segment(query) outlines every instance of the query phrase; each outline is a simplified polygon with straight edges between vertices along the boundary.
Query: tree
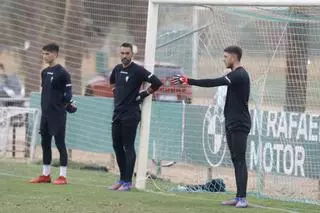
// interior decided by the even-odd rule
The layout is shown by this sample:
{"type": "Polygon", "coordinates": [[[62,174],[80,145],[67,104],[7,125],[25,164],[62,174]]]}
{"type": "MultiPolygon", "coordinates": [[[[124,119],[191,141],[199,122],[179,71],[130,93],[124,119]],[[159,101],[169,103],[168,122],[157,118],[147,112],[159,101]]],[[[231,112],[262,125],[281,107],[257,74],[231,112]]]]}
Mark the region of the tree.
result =
{"type": "Polygon", "coordinates": [[[84,32],[82,23],[83,19],[82,14],[83,16],[83,11],[82,0],[66,0],[66,12],[64,24],[64,35],[65,41],[64,45],[65,55],[65,64],[66,68],[71,74],[73,86],[73,93],[76,94],[81,95],[82,93],[81,85],[82,81],[81,72],[81,68],[83,52],[83,42],[84,32]]]}
{"type": "Polygon", "coordinates": [[[31,92],[38,92],[40,88],[40,73],[42,61],[41,56],[41,47],[48,42],[59,42],[59,38],[61,35],[64,17],[65,4],[65,0],[58,0],[48,3],[48,1],[42,0],[37,1],[25,0],[19,0],[15,1],[6,2],[10,6],[6,9],[8,14],[6,18],[7,24],[5,38],[7,44],[13,47],[18,47],[22,63],[21,64],[21,74],[24,75],[26,94],[28,97],[31,92]],[[30,45],[28,49],[24,49],[24,42],[29,41],[30,45]]]}
{"type": "MultiPolygon", "coordinates": [[[[42,1],[23,1],[19,0],[21,1],[16,6],[21,8],[20,12],[24,10],[24,16],[17,17],[19,18],[15,20],[17,23],[17,28],[15,32],[20,35],[21,41],[28,41],[30,42],[30,46],[27,50],[20,50],[22,62],[22,71],[25,75],[25,88],[26,96],[29,96],[31,92],[38,92],[40,88],[40,79],[41,59],[40,50],[42,43],[42,36],[44,29],[44,25],[43,18],[41,17],[43,13],[42,8],[42,1]],[[25,17],[22,21],[21,17],[25,17]]],[[[21,42],[20,47],[24,44],[21,42]]]]}
{"type": "MultiPolygon", "coordinates": [[[[287,31],[286,56],[287,69],[286,74],[286,98],[285,109],[288,111],[304,112],[306,108],[307,80],[307,76],[308,70],[307,71],[308,57],[307,45],[308,33],[309,29],[308,23],[300,21],[292,21],[288,24],[287,31]]],[[[290,8],[290,13],[294,16],[305,17],[304,9],[300,8],[290,8]]]]}
{"type": "MultiPolygon", "coordinates": [[[[118,1],[110,0],[97,0],[93,1],[89,0],[85,0],[84,3],[87,13],[90,14],[90,18],[92,19],[95,30],[100,32],[102,28],[103,29],[108,29],[112,24],[117,23],[124,23],[127,25],[129,34],[134,37],[134,44],[138,45],[139,50],[135,58],[139,60],[143,60],[144,56],[145,43],[146,33],[147,17],[148,7],[148,0],[116,0],[118,1]]],[[[108,31],[104,33],[108,36],[108,31]]]]}

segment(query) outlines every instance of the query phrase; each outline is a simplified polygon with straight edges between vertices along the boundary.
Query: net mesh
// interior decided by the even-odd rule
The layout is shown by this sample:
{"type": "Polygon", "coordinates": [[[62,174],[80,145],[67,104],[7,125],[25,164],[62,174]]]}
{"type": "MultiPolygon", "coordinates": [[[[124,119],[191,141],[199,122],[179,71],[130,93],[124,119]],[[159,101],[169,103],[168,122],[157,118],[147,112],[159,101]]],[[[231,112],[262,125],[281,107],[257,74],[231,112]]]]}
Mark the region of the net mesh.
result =
{"type": "Polygon", "coordinates": [[[22,158],[32,158],[33,153],[36,142],[34,139],[36,139],[35,134],[37,133],[39,121],[39,110],[30,108],[10,107],[0,107],[0,124],[1,130],[0,157],[7,158],[5,157],[22,158]]]}
{"type": "MultiPolygon", "coordinates": [[[[248,192],[252,193],[290,200],[306,200],[319,203],[319,191],[316,186],[319,179],[319,114],[318,110],[319,100],[319,55],[320,13],[318,7],[292,8],[188,6],[161,5],[159,11],[155,74],[160,77],[165,85],[154,97],[150,130],[148,173],[148,189],[166,191],[235,191],[235,183],[232,165],[224,138],[222,110],[226,88],[208,89],[193,87],[173,87],[168,80],[175,74],[184,74],[197,78],[211,78],[220,76],[226,73],[222,59],[223,48],[232,44],[240,45],[244,52],[242,63],[251,75],[252,82],[250,106],[253,122],[252,130],[248,142],[247,162],[249,170],[248,192]]],[[[110,124],[113,104],[112,94],[108,87],[108,74],[119,61],[119,45],[124,41],[134,43],[137,48],[136,61],[143,64],[148,0],[93,0],[16,0],[4,2],[0,10],[2,33],[0,43],[0,61],[4,66],[1,72],[6,75],[16,74],[22,83],[22,88],[18,88],[11,97],[18,98],[26,95],[30,107],[40,109],[40,71],[43,67],[40,56],[41,47],[46,43],[55,42],[60,45],[59,61],[72,75],[75,96],[79,109],[76,114],[68,116],[66,140],[71,161],[105,166],[113,173],[119,173],[112,153],[113,153],[110,124]]],[[[35,160],[40,162],[42,156],[38,133],[36,136],[35,160]]],[[[25,127],[19,127],[19,137],[25,138],[25,127]]],[[[10,134],[6,148],[10,148],[12,139],[10,134]]],[[[60,157],[54,148],[53,159],[60,157]]],[[[7,152],[6,156],[12,158],[12,152],[7,152]]],[[[21,139],[22,144],[30,140],[21,139]]],[[[136,141],[138,149],[139,134],[136,141]]],[[[18,175],[20,170],[13,170],[18,175]]]]}
{"type": "MultiPolygon", "coordinates": [[[[156,59],[169,61],[178,64],[183,67],[185,74],[197,78],[210,78],[222,76],[228,72],[224,67],[222,54],[225,47],[235,44],[241,46],[243,50],[243,56],[242,63],[250,74],[252,80],[250,106],[253,125],[249,136],[247,148],[247,162],[249,170],[248,190],[253,193],[292,200],[317,200],[318,191],[313,188],[318,183],[319,169],[318,158],[315,151],[319,149],[319,117],[317,109],[319,95],[317,91],[319,77],[317,73],[319,50],[319,8],[293,8],[239,7],[215,7],[211,6],[193,7],[187,7],[160,5],[157,41],[156,59]]],[[[181,174],[173,179],[177,183],[181,183],[175,190],[191,190],[184,184],[194,184],[197,192],[200,182],[209,192],[211,179],[218,181],[222,179],[227,186],[227,190],[232,191],[236,190],[231,159],[224,138],[222,109],[225,95],[225,88],[213,89],[193,87],[192,92],[192,105],[182,105],[182,113],[169,116],[183,122],[183,136],[181,144],[183,155],[169,153],[179,144],[174,140],[161,141],[162,145],[171,149],[159,155],[177,158],[186,166],[178,163],[173,168],[165,168],[162,174],[166,176],[169,171],[175,174],[181,174]]],[[[165,123],[164,116],[156,118],[165,123]]]]}

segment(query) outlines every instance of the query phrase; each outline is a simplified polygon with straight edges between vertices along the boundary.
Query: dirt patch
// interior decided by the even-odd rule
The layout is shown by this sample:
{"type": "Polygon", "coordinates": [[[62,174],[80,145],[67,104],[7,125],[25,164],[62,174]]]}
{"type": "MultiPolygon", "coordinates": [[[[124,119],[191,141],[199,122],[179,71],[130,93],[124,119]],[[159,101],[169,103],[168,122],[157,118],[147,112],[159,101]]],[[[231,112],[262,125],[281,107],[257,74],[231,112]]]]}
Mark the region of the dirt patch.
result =
{"type": "MultiPolygon", "coordinates": [[[[204,166],[200,166],[180,163],[177,163],[170,167],[162,167],[160,177],[169,180],[173,183],[182,184],[203,184],[210,178],[222,178],[226,185],[228,191],[236,191],[236,187],[233,168],[227,168],[223,167],[211,168],[211,173],[207,171],[210,169],[204,166]]],[[[264,194],[270,197],[292,199],[307,199],[317,201],[319,201],[320,192],[318,187],[318,180],[315,179],[283,176],[268,174],[264,176],[264,194]]],[[[72,150],[72,160],[77,162],[92,163],[105,166],[113,173],[118,174],[118,168],[112,153],[106,154],[85,152],[78,150],[72,150]]],[[[248,192],[257,192],[258,188],[262,183],[258,181],[256,172],[250,171],[248,175],[248,192]]],[[[148,171],[154,174],[158,173],[156,167],[150,160],[148,163],[148,171]]],[[[37,146],[36,159],[41,159],[41,148],[37,146]]],[[[171,186],[162,184],[157,185],[163,190],[167,190],[171,186]]],[[[59,156],[57,150],[53,148],[53,158],[58,158],[59,156]]]]}
{"type": "MultiPolygon", "coordinates": [[[[284,198],[292,200],[297,199],[306,199],[320,202],[320,186],[319,180],[315,179],[267,174],[264,177],[264,183],[259,182],[260,178],[257,177],[257,173],[250,171],[248,181],[248,192],[257,192],[260,185],[263,189],[265,195],[278,198],[284,198]]],[[[217,167],[219,168],[211,168],[211,174],[208,173],[208,167],[181,163],[178,163],[170,167],[162,167],[159,177],[170,180],[171,183],[194,184],[204,184],[209,178],[222,178],[226,184],[228,191],[235,191],[236,188],[233,168],[217,167]]],[[[78,150],[72,150],[69,154],[72,161],[98,165],[104,166],[108,168],[110,172],[118,174],[117,164],[112,153],[107,154],[99,153],[86,152],[78,150]]],[[[17,132],[15,148],[16,151],[15,158],[23,161],[24,159],[26,145],[25,142],[25,136],[23,128],[19,128],[17,132]]],[[[40,146],[36,146],[35,160],[42,160],[42,150],[40,146]]],[[[150,161],[148,163],[148,171],[156,175],[157,171],[156,166],[150,161]]],[[[9,151],[6,153],[6,157],[12,158],[12,140],[10,140],[8,146],[9,151]]],[[[167,190],[171,185],[167,182],[163,182],[159,185],[163,190],[167,190]]],[[[53,148],[53,159],[59,159],[59,154],[56,148],[53,148]]]]}

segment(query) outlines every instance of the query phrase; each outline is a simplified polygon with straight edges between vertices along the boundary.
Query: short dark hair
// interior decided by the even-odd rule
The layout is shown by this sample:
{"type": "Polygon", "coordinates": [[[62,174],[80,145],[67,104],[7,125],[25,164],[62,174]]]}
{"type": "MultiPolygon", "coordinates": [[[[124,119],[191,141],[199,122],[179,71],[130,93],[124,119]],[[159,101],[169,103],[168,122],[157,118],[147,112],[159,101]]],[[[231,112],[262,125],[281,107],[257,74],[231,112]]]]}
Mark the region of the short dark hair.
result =
{"type": "Polygon", "coordinates": [[[126,43],[122,43],[121,46],[121,47],[130,48],[132,52],[133,50],[133,45],[130,43],[124,42],[126,43]]]}
{"type": "Polygon", "coordinates": [[[239,46],[233,45],[227,47],[224,49],[224,53],[225,52],[233,54],[236,54],[238,58],[239,62],[241,60],[242,56],[242,50],[239,46]]]}
{"type": "Polygon", "coordinates": [[[48,44],[44,46],[43,46],[42,50],[45,51],[51,52],[55,52],[59,53],[59,46],[58,45],[54,43],[49,43],[51,44],[48,44]]]}

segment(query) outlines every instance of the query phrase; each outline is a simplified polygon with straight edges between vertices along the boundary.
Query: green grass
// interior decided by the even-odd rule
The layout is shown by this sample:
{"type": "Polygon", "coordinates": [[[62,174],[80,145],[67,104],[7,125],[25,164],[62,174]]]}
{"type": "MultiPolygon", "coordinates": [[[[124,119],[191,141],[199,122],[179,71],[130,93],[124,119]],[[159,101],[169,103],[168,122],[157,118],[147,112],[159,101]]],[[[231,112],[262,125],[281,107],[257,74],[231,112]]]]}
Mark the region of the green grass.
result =
{"type": "MultiPolygon", "coordinates": [[[[270,200],[261,200],[249,198],[252,207],[245,209],[236,209],[232,207],[223,207],[218,204],[223,200],[230,197],[230,195],[220,194],[198,193],[184,193],[176,194],[149,192],[135,190],[131,192],[116,192],[107,190],[106,187],[114,181],[116,177],[110,173],[75,169],[69,169],[68,176],[71,184],[63,186],[56,186],[52,184],[28,184],[27,180],[39,174],[41,168],[39,165],[8,162],[0,161],[0,213],[28,213],[57,212],[61,213],[65,212],[72,213],[70,212],[85,213],[89,212],[96,213],[104,212],[117,213],[145,213],[149,212],[156,213],[201,213],[252,212],[256,213],[279,212],[319,212],[319,206],[297,203],[293,203],[270,200]]],[[[53,174],[58,174],[58,168],[53,168],[53,174]]]]}

